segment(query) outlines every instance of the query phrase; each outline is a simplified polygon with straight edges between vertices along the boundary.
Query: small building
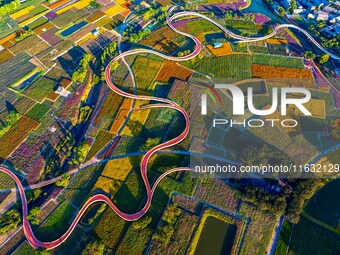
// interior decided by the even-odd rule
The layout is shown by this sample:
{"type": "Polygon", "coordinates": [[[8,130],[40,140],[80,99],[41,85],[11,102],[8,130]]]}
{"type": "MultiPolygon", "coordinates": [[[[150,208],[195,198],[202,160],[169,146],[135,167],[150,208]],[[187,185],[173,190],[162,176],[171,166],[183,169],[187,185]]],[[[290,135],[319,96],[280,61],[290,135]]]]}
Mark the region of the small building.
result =
{"type": "Polygon", "coordinates": [[[329,14],[325,12],[319,11],[317,14],[317,16],[316,20],[319,21],[327,21],[329,18],[329,14]]]}
{"type": "Polygon", "coordinates": [[[330,14],[334,14],[338,13],[338,10],[332,7],[328,6],[327,6],[322,10],[325,12],[329,13],[330,14]]]}
{"type": "Polygon", "coordinates": [[[340,8],[340,1],[335,1],[337,2],[332,3],[339,8],[340,8]]]}
{"type": "Polygon", "coordinates": [[[316,18],[314,14],[310,13],[307,15],[307,19],[314,20],[316,18]]]}
{"type": "Polygon", "coordinates": [[[55,92],[55,93],[60,95],[64,97],[67,97],[72,93],[66,90],[66,89],[61,86],[59,86],[55,92]]]}
{"type": "Polygon", "coordinates": [[[334,23],[339,23],[340,21],[340,16],[339,16],[337,17],[336,17],[330,20],[331,23],[336,24],[334,23]]]}
{"type": "Polygon", "coordinates": [[[90,32],[95,36],[99,36],[100,34],[99,30],[97,29],[95,29],[90,32]]]}
{"type": "Polygon", "coordinates": [[[213,48],[217,49],[215,48],[221,48],[223,46],[222,43],[223,42],[213,42],[213,48]]]}
{"type": "Polygon", "coordinates": [[[336,24],[329,26],[325,28],[324,28],[320,31],[322,35],[329,39],[330,38],[332,38],[338,35],[340,35],[340,24],[336,24]]]}

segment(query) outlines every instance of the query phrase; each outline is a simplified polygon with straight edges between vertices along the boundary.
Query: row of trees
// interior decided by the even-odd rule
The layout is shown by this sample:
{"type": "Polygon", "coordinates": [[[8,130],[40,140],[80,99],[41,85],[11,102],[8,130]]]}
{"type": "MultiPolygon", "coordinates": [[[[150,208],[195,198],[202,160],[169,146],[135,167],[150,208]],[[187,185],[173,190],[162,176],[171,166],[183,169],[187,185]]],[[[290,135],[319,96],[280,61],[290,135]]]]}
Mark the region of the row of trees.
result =
{"type": "MultiPolygon", "coordinates": [[[[310,199],[315,192],[317,188],[321,185],[321,181],[318,179],[307,178],[309,179],[287,179],[288,186],[282,188],[281,192],[278,194],[270,194],[260,187],[248,186],[241,192],[242,199],[255,205],[260,209],[265,211],[269,211],[277,215],[285,215],[288,220],[293,223],[297,223],[299,220],[299,216],[301,213],[306,200],[310,199]]],[[[250,144],[241,152],[240,162],[241,161],[243,165],[265,165],[269,164],[274,165],[288,165],[291,161],[285,154],[273,148],[270,148],[266,145],[250,144]]]]}
{"type": "Polygon", "coordinates": [[[90,54],[85,54],[81,60],[80,61],[79,65],[77,69],[72,75],[72,81],[77,82],[82,82],[85,80],[89,65],[90,64],[91,56],[90,54]]]}
{"type": "Polygon", "coordinates": [[[6,212],[1,216],[0,217],[0,234],[6,233],[8,231],[17,227],[21,221],[21,217],[19,212],[15,209],[11,209],[6,212]]]}
{"type": "Polygon", "coordinates": [[[163,223],[162,226],[158,227],[157,231],[154,236],[153,238],[162,242],[166,244],[168,244],[174,231],[174,224],[177,220],[179,216],[181,213],[181,209],[176,206],[178,205],[174,204],[170,204],[166,210],[162,218],[163,223]]]}
{"type": "MultiPolygon", "coordinates": [[[[328,62],[330,56],[328,54],[324,53],[325,54],[319,55],[321,56],[317,58],[317,62],[320,64],[324,64],[324,63],[328,62]]],[[[307,51],[304,53],[304,57],[309,59],[313,60],[317,57],[316,56],[312,51],[307,51]]]]}
{"type": "Polygon", "coordinates": [[[0,16],[5,16],[7,14],[16,10],[20,7],[20,3],[19,0],[15,0],[11,2],[3,5],[0,8],[0,16]]]}
{"type": "Polygon", "coordinates": [[[103,52],[100,57],[101,61],[101,64],[104,65],[108,56],[109,57],[111,56],[116,52],[117,48],[117,43],[115,42],[110,43],[107,47],[106,46],[103,52]]]}

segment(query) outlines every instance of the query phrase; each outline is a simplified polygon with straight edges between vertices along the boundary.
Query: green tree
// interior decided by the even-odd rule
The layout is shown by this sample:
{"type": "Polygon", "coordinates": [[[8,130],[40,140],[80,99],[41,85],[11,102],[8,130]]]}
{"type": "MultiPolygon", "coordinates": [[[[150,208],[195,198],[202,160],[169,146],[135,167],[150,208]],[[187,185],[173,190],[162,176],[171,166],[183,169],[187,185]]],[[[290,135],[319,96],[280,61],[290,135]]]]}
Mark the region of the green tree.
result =
{"type": "Polygon", "coordinates": [[[101,6],[98,2],[94,1],[91,1],[90,3],[90,7],[95,8],[96,9],[101,7],[101,6]]]}
{"type": "Polygon", "coordinates": [[[279,16],[283,17],[285,14],[285,9],[281,6],[280,5],[277,9],[277,10],[279,14],[279,16]]]}
{"type": "Polygon", "coordinates": [[[67,174],[63,174],[61,177],[61,179],[56,182],[56,185],[60,187],[66,187],[70,179],[70,174],[66,173],[67,174]]]}
{"type": "Polygon", "coordinates": [[[94,240],[86,245],[85,249],[83,250],[81,254],[84,255],[103,255],[105,251],[105,245],[101,242],[97,240],[94,240]]]}
{"type": "Polygon", "coordinates": [[[325,53],[326,54],[322,54],[319,59],[319,61],[318,59],[319,64],[323,64],[327,62],[328,62],[329,58],[329,55],[325,53]]]}
{"type": "Polygon", "coordinates": [[[296,0],[291,0],[291,9],[292,11],[297,9],[297,4],[296,0]]]}
{"type": "Polygon", "coordinates": [[[314,60],[316,56],[315,55],[312,51],[305,51],[304,56],[306,58],[311,59],[309,60],[314,60]]]}
{"type": "Polygon", "coordinates": [[[0,234],[6,233],[8,231],[17,227],[21,221],[21,217],[19,212],[15,209],[11,209],[6,212],[1,216],[0,217],[0,234]]]}
{"type": "Polygon", "coordinates": [[[27,214],[27,219],[29,220],[32,225],[36,225],[40,224],[40,220],[36,217],[40,215],[41,211],[39,207],[33,207],[29,212],[28,216],[27,214]]]}
{"type": "Polygon", "coordinates": [[[42,193],[42,189],[38,189],[40,188],[26,191],[26,198],[28,203],[32,201],[34,201],[39,198],[42,193]]]}
{"type": "Polygon", "coordinates": [[[141,148],[143,151],[147,151],[154,147],[160,143],[160,138],[158,137],[156,138],[148,138],[146,142],[141,148]]]}
{"type": "Polygon", "coordinates": [[[137,230],[142,230],[144,229],[151,223],[152,219],[150,216],[147,216],[145,217],[134,222],[133,222],[132,226],[137,230]]]}

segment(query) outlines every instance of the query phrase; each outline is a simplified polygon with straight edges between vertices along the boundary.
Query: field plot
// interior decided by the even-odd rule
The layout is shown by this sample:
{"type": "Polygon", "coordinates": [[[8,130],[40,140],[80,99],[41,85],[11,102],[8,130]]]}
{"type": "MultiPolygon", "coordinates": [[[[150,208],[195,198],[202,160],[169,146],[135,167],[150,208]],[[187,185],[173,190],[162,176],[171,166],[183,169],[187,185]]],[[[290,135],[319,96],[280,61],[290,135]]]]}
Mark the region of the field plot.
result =
{"type": "Polygon", "coordinates": [[[48,22],[44,24],[37,27],[33,29],[33,32],[37,35],[39,35],[48,30],[55,27],[51,22],[48,22]]]}
{"type": "Polygon", "coordinates": [[[266,42],[270,44],[285,44],[287,45],[288,43],[286,39],[282,39],[270,38],[271,39],[266,39],[266,42]]]}
{"type": "Polygon", "coordinates": [[[19,121],[14,124],[11,128],[4,136],[5,137],[0,138],[0,160],[3,159],[7,158],[20,144],[27,136],[31,131],[38,127],[40,123],[26,116],[23,116],[19,121]]]}
{"type": "Polygon", "coordinates": [[[83,20],[84,21],[80,21],[80,22],[69,27],[64,30],[61,31],[60,34],[61,35],[65,37],[67,37],[74,33],[78,30],[82,28],[88,24],[87,22],[83,20]]]}
{"type": "Polygon", "coordinates": [[[85,198],[89,196],[89,193],[97,179],[100,174],[102,167],[102,165],[94,165],[87,167],[85,171],[81,171],[77,172],[75,176],[71,179],[69,184],[63,191],[57,200],[60,201],[64,201],[65,199],[71,203],[76,206],[80,206],[83,202],[85,198]]]}
{"type": "Polygon", "coordinates": [[[304,217],[301,217],[300,222],[294,226],[289,247],[288,255],[309,254],[316,254],[331,255],[338,254],[340,250],[340,242],[339,235],[336,234],[311,221],[304,217]]]}
{"type": "MultiPolygon", "coordinates": [[[[112,199],[113,198],[118,190],[121,186],[123,181],[126,179],[130,172],[133,168],[135,166],[130,162],[135,160],[133,158],[125,157],[127,158],[116,159],[108,161],[105,166],[102,172],[94,186],[93,189],[94,190],[100,189],[105,192],[111,195],[112,199]]],[[[138,162],[139,158],[138,156],[137,160],[138,162]]]]}
{"type": "Polygon", "coordinates": [[[10,16],[12,19],[16,19],[20,17],[29,13],[30,13],[31,10],[34,9],[34,5],[33,7],[32,5],[27,7],[23,9],[21,9],[21,10],[10,15],[10,16]]]}
{"type": "Polygon", "coordinates": [[[10,59],[14,56],[8,49],[3,49],[5,50],[0,51],[0,64],[10,59]]]}
{"type": "Polygon", "coordinates": [[[268,212],[264,212],[249,204],[244,202],[242,202],[239,213],[245,215],[251,219],[250,223],[247,228],[246,234],[245,234],[240,254],[247,254],[251,255],[256,254],[264,254],[267,248],[271,238],[277,220],[275,216],[268,212]]]}
{"type": "MultiPolygon", "coordinates": [[[[294,142],[291,143],[282,151],[292,158],[295,163],[300,164],[306,163],[321,152],[318,150],[320,144],[319,143],[315,143],[315,141],[310,139],[309,137],[303,134],[300,134],[293,137],[294,142]]],[[[314,134],[311,138],[316,138],[314,134]]]]}
{"type": "Polygon", "coordinates": [[[122,6],[118,5],[116,5],[112,7],[111,8],[106,10],[105,13],[107,15],[111,17],[116,15],[122,12],[122,11],[126,10],[126,8],[122,6]]]}
{"type": "Polygon", "coordinates": [[[69,227],[68,223],[71,218],[75,212],[75,208],[69,203],[66,201],[64,201],[47,219],[38,229],[35,234],[39,240],[47,241],[51,241],[56,239],[60,237],[69,227]]]}
{"type": "Polygon", "coordinates": [[[49,45],[45,42],[41,40],[38,36],[34,35],[33,35],[29,37],[19,42],[18,42],[12,47],[9,49],[15,54],[17,54],[21,52],[26,51],[29,55],[33,56],[43,51],[49,47],[49,45]]]}
{"type": "MultiPolygon", "coordinates": [[[[178,208],[177,209],[178,216],[174,215],[172,219],[175,221],[172,225],[167,223],[163,220],[161,224],[157,229],[155,234],[153,236],[151,244],[147,254],[162,254],[166,255],[177,254],[187,254],[187,248],[191,237],[195,229],[198,222],[198,217],[178,208]],[[165,237],[163,238],[161,237],[165,236],[162,232],[163,229],[166,229],[166,225],[167,226],[173,230],[168,243],[165,237]]],[[[168,207],[165,211],[165,214],[170,215],[171,208],[168,207]]],[[[170,207],[174,205],[172,204],[170,207]]]]}
{"type": "Polygon", "coordinates": [[[5,87],[12,84],[17,81],[19,80],[31,72],[36,68],[36,66],[30,62],[29,63],[30,57],[27,53],[22,52],[10,59],[0,64],[0,73],[1,87],[5,87]]]}
{"type": "Polygon", "coordinates": [[[206,20],[191,20],[185,23],[185,24],[190,30],[191,31],[186,31],[195,36],[197,36],[202,33],[213,32],[221,32],[221,30],[217,27],[208,21],[206,20]]]}
{"type": "Polygon", "coordinates": [[[148,90],[152,84],[162,64],[162,62],[157,60],[153,60],[147,57],[142,56],[138,56],[135,60],[132,66],[132,69],[135,75],[138,88],[142,90],[148,90]]]}
{"type": "Polygon", "coordinates": [[[284,44],[269,44],[268,42],[267,46],[270,54],[279,55],[288,55],[288,49],[285,47],[288,47],[284,44]]]}
{"type": "Polygon", "coordinates": [[[35,103],[35,101],[31,100],[31,99],[24,96],[20,96],[15,102],[14,105],[15,109],[21,114],[25,114],[35,103]]]}
{"type": "Polygon", "coordinates": [[[267,54],[269,53],[268,49],[267,47],[252,45],[251,46],[250,44],[249,49],[252,53],[267,54]]]}
{"type": "Polygon", "coordinates": [[[88,160],[95,156],[95,155],[109,143],[114,136],[113,134],[106,131],[101,130],[96,137],[94,142],[87,156],[87,158],[88,160]]]}
{"type": "Polygon", "coordinates": [[[40,121],[43,116],[50,110],[50,107],[46,105],[37,103],[26,113],[26,117],[27,116],[35,120],[40,121]]]}
{"type": "Polygon", "coordinates": [[[41,26],[47,23],[48,21],[48,19],[44,17],[42,17],[38,19],[28,25],[27,24],[28,29],[33,30],[40,26],[41,26]]]}
{"type": "MultiPolygon", "coordinates": [[[[313,117],[319,117],[324,118],[326,117],[326,113],[325,100],[320,99],[316,99],[312,98],[311,100],[306,103],[304,103],[304,107],[311,113],[313,117]]],[[[303,113],[294,105],[289,105],[287,109],[291,111],[293,114],[298,115],[303,115],[303,113]]]]}
{"type": "MultiPolygon", "coordinates": [[[[144,109],[142,110],[141,110],[143,114],[142,115],[140,111],[133,111],[130,116],[129,120],[126,125],[122,131],[122,135],[135,136],[139,134],[143,127],[149,115],[150,111],[150,109],[144,109]]],[[[133,109],[137,109],[143,105],[147,104],[149,102],[142,100],[137,100],[135,104],[135,108],[133,109]]]]}
{"type": "Polygon", "coordinates": [[[340,179],[336,179],[328,183],[317,192],[308,202],[304,209],[306,213],[315,219],[333,228],[334,229],[338,229],[338,232],[340,232],[339,222],[340,216],[338,213],[340,209],[340,204],[334,198],[340,196],[340,189],[338,188],[340,183],[340,179]]]}
{"type": "Polygon", "coordinates": [[[121,96],[114,92],[110,90],[106,97],[104,102],[93,123],[92,124],[93,126],[97,126],[102,118],[106,117],[107,118],[111,119],[115,117],[119,109],[120,104],[122,103],[123,99],[121,96]]]}
{"type": "Polygon", "coordinates": [[[229,42],[222,42],[222,47],[216,48],[215,49],[212,45],[208,44],[207,47],[211,52],[212,53],[217,57],[224,56],[232,54],[235,54],[229,42]]]}
{"type": "Polygon", "coordinates": [[[236,195],[237,191],[224,182],[220,180],[209,178],[200,180],[194,195],[196,199],[205,201],[208,203],[213,204],[227,210],[234,211],[236,210],[238,203],[238,199],[236,195]],[[220,192],[220,197],[215,195],[220,192]]]}
{"type": "Polygon", "coordinates": [[[54,24],[54,25],[60,28],[64,27],[71,23],[73,23],[80,19],[81,18],[86,15],[88,15],[88,13],[83,11],[84,10],[71,9],[67,11],[60,14],[50,21],[54,24]]]}
{"type": "Polygon", "coordinates": [[[305,67],[301,58],[295,58],[276,56],[267,55],[253,54],[251,60],[253,64],[267,65],[274,66],[279,66],[293,68],[299,68],[304,69],[305,67]]]}
{"type": "Polygon", "coordinates": [[[58,36],[55,34],[58,30],[57,28],[53,27],[47,31],[40,34],[41,39],[42,38],[48,43],[52,46],[56,45],[62,41],[62,39],[58,36]]]}
{"type": "Polygon", "coordinates": [[[94,23],[103,18],[104,18],[105,14],[105,13],[99,10],[98,10],[95,12],[90,16],[86,18],[86,22],[87,21],[91,23],[94,23]]]}
{"type": "Polygon", "coordinates": [[[81,29],[70,36],[69,39],[75,42],[77,42],[81,40],[81,39],[87,35],[94,35],[91,32],[97,28],[97,26],[93,24],[91,24],[81,29]]]}
{"type": "MultiPolygon", "coordinates": [[[[278,78],[283,79],[281,78],[307,79],[311,79],[313,82],[313,77],[311,71],[309,70],[302,69],[292,68],[273,66],[254,64],[252,64],[252,73],[253,77],[262,78],[278,78]]],[[[308,84],[309,87],[312,84],[308,84]]],[[[314,88],[314,82],[313,84],[312,88],[313,86],[314,88]]]]}
{"type": "Polygon", "coordinates": [[[156,77],[156,81],[168,82],[171,80],[175,79],[179,79],[185,81],[187,81],[190,76],[192,75],[194,71],[182,66],[177,63],[173,61],[169,61],[165,60],[163,63],[162,67],[158,73],[156,77]]]}
{"type": "Polygon", "coordinates": [[[38,101],[39,102],[43,101],[50,93],[54,93],[55,86],[57,85],[57,82],[54,81],[48,78],[43,76],[38,79],[23,92],[23,94],[29,97],[34,100],[38,101]]]}
{"type": "Polygon", "coordinates": [[[208,58],[203,60],[198,67],[197,71],[208,75],[212,75],[216,78],[251,78],[251,74],[250,55],[248,54],[244,54],[240,55],[230,55],[217,58],[208,58]]]}

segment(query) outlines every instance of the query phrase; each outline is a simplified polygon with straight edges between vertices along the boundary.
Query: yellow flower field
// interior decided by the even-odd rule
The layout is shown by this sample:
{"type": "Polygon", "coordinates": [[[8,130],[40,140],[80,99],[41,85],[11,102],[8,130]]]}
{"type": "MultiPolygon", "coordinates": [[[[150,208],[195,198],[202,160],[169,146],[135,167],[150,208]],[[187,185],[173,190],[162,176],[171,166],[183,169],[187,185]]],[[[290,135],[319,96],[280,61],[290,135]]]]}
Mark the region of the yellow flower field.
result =
{"type": "Polygon", "coordinates": [[[124,158],[122,158],[108,161],[105,166],[101,175],[109,178],[112,179],[123,181],[125,180],[131,170],[132,170],[133,166],[130,161],[131,159],[128,157],[124,158]]]}
{"type": "MultiPolygon", "coordinates": [[[[313,117],[319,117],[324,118],[326,117],[325,100],[321,99],[316,99],[312,98],[309,102],[305,103],[304,102],[304,107],[311,113],[313,117]]],[[[294,105],[290,105],[289,104],[288,109],[299,115],[303,115],[299,109],[294,105]]]]}
{"type": "Polygon", "coordinates": [[[16,19],[24,15],[28,14],[30,10],[34,9],[34,6],[30,5],[32,6],[29,6],[10,15],[10,16],[12,19],[16,19]]]}
{"type": "Polygon", "coordinates": [[[116,15],[120,13],[125,10],[126,10],[126,8],[119,5],[116,5],[112,7],[105,11],[105,15],[106,14],[111,17],[116,15]]]}
{"type": "MultiPolygon", "coordinates": [[[[121,135],[126,135],[130,136],[135,135],[141,131],[142,127],[146,121],[148,117],[150,110],[151,109],[143,109],[143,110],[131,112],[133,113],[130,116],[129,122],[127,124],[124,128],[121,133],[121,135]]],[[[149,102],[142,100],[137,100],[134,109],[136,109],[141,108],[139,107],[146,104],[149,102]]]]}
{"type": "Polygon", "coordinates": [[[269,39],[266,39],[266,42],[270,44],[288,44],[287,40],[285,39],[278,39],[273,38],[269,39]]]}
{"type": "Polygon", "coordinates": [[[73,8],[82,9],[86,7],[90,4],[91,0],[81,0],[77,2],[76,2],[61,9],[57,11],[56,10],[56,14],[58,14],[58,15],[69,10],[73,8]]]}

